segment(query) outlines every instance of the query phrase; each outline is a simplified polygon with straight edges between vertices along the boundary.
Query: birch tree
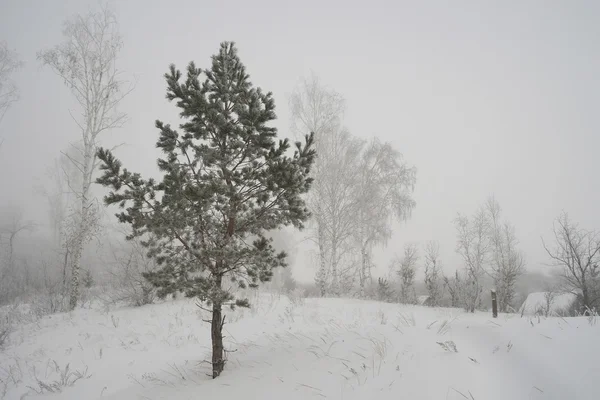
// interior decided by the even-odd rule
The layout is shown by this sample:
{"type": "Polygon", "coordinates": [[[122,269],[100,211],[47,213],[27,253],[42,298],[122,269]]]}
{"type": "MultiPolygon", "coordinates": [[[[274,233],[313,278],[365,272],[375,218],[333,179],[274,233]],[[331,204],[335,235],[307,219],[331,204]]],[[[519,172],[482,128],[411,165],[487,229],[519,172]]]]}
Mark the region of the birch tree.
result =
{"type": "Polygon", "coordinates": [[[121,127],[127,115],[118,111],[118,105],[127,93],[123,91],[124,82],[116,66],[117,56],[123,45],[115,15],[106,7],[99,11],[73,17],[65,22],[63,33],[65,42],[51,49],[38,52],[38,58],[43,64],[50,67],[64,82],[71,92],[79,107],[78,113],[70,113],[80,132],[80,140],[74,147],[79,153],[79,157],[75,158],[69,156],[69,160],[78,171],[80,178],[79,187],[71,187],[77,198],[77,204],[72,207],[70,230],[72,257],[70,308],[75,309],[78,300],[80,285],[79,281],[81,257],[85,246],[92,238],[98,222],[98,204],[91,191],[91,187],[98,164],[96,154],[101,134],[111,129],[121,127]]]}
{"type": "Polygon", "coordinates": [[[491,275],[494,280],[496,288],[498,304],[498,308],[500,312],[507,312],[512,305],[516,295],[516,284],[519,277],[523,274],[525,263],[523,254],[518,248],[518,239],[517,239],[514,226],[507,221],[501,221],[501,209],[499,203],[491,196],[486,203],[486,209],[489,221],[489,241],[491,249],[491,257],[490,261],[491,275]]]}
{"type": "Polygon", "coordinates": [[[353,200],[351,195],[354,183],[352,174],[356,169],[362,143],[351,136],[341,123],[345,107],[345,101],[340,94],[322,85],[314,74],[309,78],[304,80],[291,96],[289,102],[292,121],[292,129],[298,137],[304,135],[308,132],[314,132],[317,158],[311,171],[311,177],[314,181],[307,199],[308,207],[311,213],[313,230],[310,238],[317,244],[319,256],[319,265],[315,280],[323,296],[329,290],[335,295],[339,295],[340,285],[340,262],[352,248],[348,244],[353,229],[352,212],[353,200]]]}
{"type": "Polygon", "coordinates": [[[599,231],[581,229],[578,224],[571,221],[567,213],[562,213],[556,220],[553,227],[554,239],[553,246],[548,246],[542,238],[543,246],[551,260],[553,265],[562,269],[562,279],[567,289],[581,297],[582,312],[587,313],[591,311],[600,309],[600,235],[599,231]]]}
{"type": "Polygon", "coordinates": [[[357,173],[356,187],[353,191],[355,198],[355,211],[352,218],[355,225],[353,233],[353,238],[359,249],[361,261],[359,273],[360,295],[364,298],[366,281],[371,280],[370,267],[370,260],[373,247],[379,245],[385,245],[392,235],[392,221],[405,221],[410,215],[416,203],[412,197],[412,193],[416,180],[416,170],[405,163],[401,154],[388,143],[382,143],[375,137],[364,148],[361,155],[357,173]]]}
{"type": "Polygon", "coordinates": [[[356,270],[352,264],[353,253],[355,249],[352,245],[351,240],[356,228],[356,203],[355,192],[356,188],[355,179],[358,170],[361,151],[363,144],[361,140],[354,138],[345,130],[335,131],[323,138],[321,149],[327,156],[327,161],[323,163],[324,172],[314,180],[320,179],[320,186],[321,192],[319,210],[322,216],[323,231],[329,252],[329,265],[331,269],[331,291],[333,295],[340,295],[340,281],[344,280],[344,287],[348,288],[352,286],[353,277],[356,270]]]}

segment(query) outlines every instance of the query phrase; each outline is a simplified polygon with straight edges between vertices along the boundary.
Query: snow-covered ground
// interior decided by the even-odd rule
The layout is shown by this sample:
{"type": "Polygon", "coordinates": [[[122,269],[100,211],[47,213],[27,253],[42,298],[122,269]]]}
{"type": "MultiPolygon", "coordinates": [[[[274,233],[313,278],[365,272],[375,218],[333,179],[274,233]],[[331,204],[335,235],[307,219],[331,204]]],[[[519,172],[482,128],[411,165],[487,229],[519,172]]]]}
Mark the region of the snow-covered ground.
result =
{"type": "Polygon", "coordinates": [[[518,315],[502,315],[494,321],[488,313],[470,315],[454,309],[439,309],[343,299],[289,299],[278,294],[254,295],[254,309],[229,312],[225,331],[229,357],[224,373],[216,380],[209,379],[209,329],[192,300],[180,300],[142,307],[113,310],[78,310],[74,313],[53,315],[32,323],[20,325],[11,336],[9,345],[0,355],[0,395],[4,389],[7,399],[248,399],[476,399],[599,399],[600,395],[597,382],[600,353],[600,325],[592,318],[522,318],[518,315]]]}

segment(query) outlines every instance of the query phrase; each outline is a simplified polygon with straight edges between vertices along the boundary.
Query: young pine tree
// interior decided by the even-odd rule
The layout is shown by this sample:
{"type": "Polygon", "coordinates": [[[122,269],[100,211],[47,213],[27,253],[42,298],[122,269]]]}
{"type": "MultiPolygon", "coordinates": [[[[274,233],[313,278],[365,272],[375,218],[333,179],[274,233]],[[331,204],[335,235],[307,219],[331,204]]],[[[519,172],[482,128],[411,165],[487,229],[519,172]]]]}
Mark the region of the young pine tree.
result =
{"type": "Polygon", "coordinates": [[[400,302],[406,304],[412,304],[416,303],[416,296],[414,284],[418,260],[419,258],[417,244],[409,243],[404,246],[404,256],[399,261],[399,267],[396,271],[400,278],[400,302]]]}
{"type": "Polygon", "coordinates": [[[179,291],[212,307],[211,335],[212,339],[212,375],[215,379],[222,372],[225,362],[222,331],[225,318],[222,313],[222,306],[249,306],[248,299],[238,299],[224,281],[229,280],[242,288],[253,287],[271,278],[273,268],[286,266],[286,253],[276,252],[265,232],[289,224],[302,228],[309,215],[301,195],[307,192],[312,182],[308,175],[315,156],[312,133],[305,137],[305,144],[297,143],[293,155],[287,155],[290,145],[287,140],[276,141],[277,130],[267,124],[275,119],[273,95],[253,86],[232,42],[223,42],[218,53],[212,57],[212,68],[205,70],[198,69],[192,62],[188,66],[186,79],[181,82],[182,73],[172,65],[166,75],[168,100],[175,100],[183,121],[178,131],[157,120],[156,127],[161,131],[156,146],[165,154],[157,162],[163,177],[160,183],[121,168],[121,164],[108,150],[100,149],[98,153],[104,173],[97,182],[113,190],[105,199],[106,204],[117,204],[125,210],[117,215],[120,221],[132,225],[130,238],[143,237],[149,256],[154,257],[160,266],[158,271],[144,274],[162,296],[179,291]]]}
{"type": "Polygon", "coordinates": [[[425,269],[424,273],[425,277],[425,284],[429,297],[429,305],[435,307],[439,306],[442,300],[443,292],[443,286],[441,280],[441,264],[439,252],[439,243],[436,241],[431,241],[426,244],[424,262],[425,269]]]}

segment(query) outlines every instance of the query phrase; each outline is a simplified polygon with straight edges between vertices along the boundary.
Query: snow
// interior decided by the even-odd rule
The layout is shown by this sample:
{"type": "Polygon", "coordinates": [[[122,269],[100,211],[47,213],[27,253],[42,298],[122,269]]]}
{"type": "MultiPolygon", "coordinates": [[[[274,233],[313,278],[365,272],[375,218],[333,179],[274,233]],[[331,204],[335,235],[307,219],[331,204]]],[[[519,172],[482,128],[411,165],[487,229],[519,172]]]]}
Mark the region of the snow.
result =
{"type": "Polygon", "coordinates": [[[523,315],[536,315],[538,314],[545,315],[546,311],[550,311],[547,313],[554,316],[567,315],[569,310],[577,300],[577,296],[572,293],[535,292],[528,295],[528,296],[518,312],[523,315]],[[548,308],[548,301],[550,301],[549,310],[545,310],[548,308]]]}
{"type": "Polygon", "coordinates": [[[596,365],[600,350],[600,327],[595,318],[522,318],[515,314],[492,319],[490,313],[467,314],[457,309],[431,308],[345,299],[291,299],[275,294],[262,293],[253,295],[254,308],[229,312],[225,331],[227,348],[231,350],[224,374],[216,380],[207,378],[210,343],[209,328],[193,301],[186,299],[141,307],[112,310],[81,309],[69,314],[58,314],[20,325],[11,336],[9,345],[0,356],[0,380],[6,384],[5,399],[189,399],[208,398],[231,399],[376,399],[597,399],[596,365]],[[60,380],[54,361],[61,370],[69,363],[70,370],[88,373],[70,385],[76,377],[65,373],[67,385],[56,384],[60,392],[37,394],[41,387],[34,377],[47,384],[60,380]]]}

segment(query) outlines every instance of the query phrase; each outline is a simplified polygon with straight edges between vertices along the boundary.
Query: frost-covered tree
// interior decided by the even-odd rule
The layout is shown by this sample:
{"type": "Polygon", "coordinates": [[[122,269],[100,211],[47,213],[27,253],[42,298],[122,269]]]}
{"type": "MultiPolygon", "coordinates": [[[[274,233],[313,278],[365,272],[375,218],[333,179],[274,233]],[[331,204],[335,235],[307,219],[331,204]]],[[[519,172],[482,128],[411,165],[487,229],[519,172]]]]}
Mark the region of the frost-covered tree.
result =
{"type": "Polygon", "coordinates": [[[19,59],[17,53],[9,48],[6,42],[0,41],[0,123],[10,106],[19,99],[19,92],[16,85],[12,79],[12,75],[22,66],[22,62],[19,59]]]}
{"type": "Polygon", "coordinates": [[[463,286],[463,303],[466,310],[473,313],[481,304],[481,297],[483,290],[483,279],[485,272],[486,263],[488,259],[490,247],[489,234],[489,222],[484,208],[482,208],[471,218],[459,214],[455,220],[455,225],[457,232],[457,242],[456,251],[463,259],[465,271],[463,286]]]}
{"type": "Polygon", "coordinates": [[[36,223],[24,219],[22,211],[19,207],[8,207],[0,215],[0,304],[4,304],[8,301],[13,300],[22,289],[20,276],[23,271],[20,271],[16,264],[15,244],[19,236],[36,229],[36,223]]]}
{"type": "Polygon", "coordinates": [[[501,221],[501,209],[499,203],[491,196],[486,203],[487,216],[489,220],[489,239],[491,251],[490,263],[491,275],[494,280],[496,288],[498,304],[498,308],[500,312],[507,312],[512,307],[516,296],[516,284],[519,277],[523,274],[525,267],[525,263],[523,254],[518,248],[518,239],[517,239],[514,226],[507,221],[501,221]]]}
{"type": "Polygon", "coordinates": [[[71,160],[80,160],[80,153],[72,146],[59,155],[48,168],[44,177],[40,179],[34,190],[47,201],[49,220],[53,235],[54,243],[59,251],[62,267],[62,278],[61,285],[56,287],[66,294],[69,287],[68,281],[73,251],[73,247],[77,241],[79,219],[77,210],[79,205],[77,194],[81,184],[81,173],[75,164],[71,160]]]}
{"type": "Polygon", "coordinates": [[[581,297],[581,312],[586,313],[592,310],[600,310],[600,232],[581,228],[575,223],[571,221],[567,213],[562,213],[556,220],[553,227],[554,235],[554,245],[549,248],[542,239],[544,247],[554,266],[561,268],[563,281],[567,289],[581,297]]]}
{"type": "Polygon", "coordinates": [[[320,178],[321,180],[320,187],[323,191],[320,204],[326,242],[329,249],[329,261],[331,281],[331,293],[335,296],[342,294],[343,288],[347,290],[353,286],[356,270],[353,258],[355,248],[351,240],[356,228],[356,200],[355,196],[356,185],[355,177],[357,172],[362,143],[359,139],[353,138],[345,129],[333,132],[321,140],[326,143],[321,147],[330,157],[320,178]]]}
{"type": "Polygon", "coordinates": [[[325,138],[340,129],[341,120],[345,109],[345,101],[340,94],[322,85],[316,75],[312,74],[309,78],[303,80],[290,97],[289,102],[292,130],[298,138],[303,136],[307,131],[315,133],[315,148],[318,155],[311,171],[311,175],[314,179],[312,188],[307,198],[307,204],[311,213],[311,217],[313,228],[309,237],[318,245],[319,266],[315,277],[315,282],[323,297],[326,294],[330,272],[330,245],[326,233],[325,207],[323,198],[326,192],[324,185],[324,175],[327,171],[327,166],[331,161],[331,157],[326,149],[325,138]]]}
{"type": "Polygon", "coordinates": [[[49,66],[67,85],[80,108],[78,115],[71,114],[80,131],[80,141],[72,147],[78,152],[77,157],[69,157],[70,161],[80,174],[79,185],[70,187],[77,198],[77,204],[71,207],[69,232],[71,251],[71,284],[70,309],[75,308],[79,297],[80,284],[79,279],[81,258],[85,245],[92,239],[98,223],[98,204],[91,191],[94,175],[100,162],[95,158],[100,136],[103,132],[122,126],[126,115],[117,111],[118,105],[126,94],[122,90],[124,82],[120,78],[121,74],[116,67],[116,59],[123,45],[115,15],[107,7],[99,11],[73,17],[65,22],[63,33],[65,42],[51,49],[39,52],[38,57],[44,65],[49,66]]]}
{"type": "MultiPolygon", "coordinates": [[[[108,301],[119,304],[119,303],[137,307],[152,303],[156,298],[156,288],[144,276],[145,273],[156,271],[158,268],[155,258],[149,258],[146,254],[146,249],[141,238],[136,237],[123,243],[109,243],[110,255],[106,263],[108,267],[108,273],[111,278],[112,288],[107,294],[108,301]]],[[[123,228],[123,234],[127,234],[123,228]]]]}
{"type": "Polygon", "coordinates": [[[387,279],[383,278],[380,277],[379,279],[378,277],[377,296],[379,301],[390,302],[393,300],[394,296],[394,292],[389,283],[387,279]]]}
{"type": "MultiPolygon", "coordinates": [[[[275,248],[285,251],[288,256],[288,262],[292,264],[297,251],[296,246],[295,239],[292,232],[287,229],[280,229],[271,232],[267,237],[273,239],[272,244],[275,248]]],[[[292,267],[288,268],[279,268],[275,270],[268,286],[271,289],[282,291],[285,293],[292,293],[298,286],[293,274],[292,267]]]]}
{"type": "Polygon", "coordinates": [[[161,269],[144,275],[158,288],[158,296],[163,296],[179,291],[197,299],[211,308],[212,366],[214,378],[218,377],[224,368],[225,356],[222,332],[225,318],[221,309],[225,306],[249,306],[248,300],[234,297],[235,287],[254,287],[272,277],[273,268],[286,266],[286,253],[277,252],[265,235],[269,231],[289,224],[301,228],[310,215],[302,196],[307,193],[311,183],[309,175],[315,156],[313,148],[313,134],[306,135],[304,145],[297,141],[295,151],[291,154],[288,140],[277,140],[277,129],[269,125],[275,118],[275,104],[271,93],[254,88],[232,42],[223,42],[218,53],[212,57],[212,66],[208,69],[197,68],[193,62],[188,65],[186,79],[173,65],[165,76],[167,83],[167,98],[176,103],[183,121],[178,131],[158,120],[155,126],[161,131],[156,145],[165,154],[157,162],[163,176],[160,182],[142,177],[123,168],[110,151],[100,149],[98,153],[104,174],[97,181],[113,190],[105,199],[107,204],[117,204],[125,210],[117,215],[121,222],[132,225],[131,237],[144,237],[149,256],[155,258],[161,269]]]}
{"type": "Polygon", "coordinates": [[[382,143],[375,137],[364,148],[361,155],[356,178],[356,187],[354,191],[355,200],[353,216],[354,228],[353,238],[359,249],[361,262],[359,271],[360,295],[364,297],[365,283],[371,278],[370,271],[370,263],[372,248],[377,245],[385,245],[392,235],[392,224],[394,220],[402,221],[408,218],[416,204],[412,196],[416,178],[416,170],[405,163],[401,154],[388,143],[382,143]]]}
{"type": "Polygon", "coordinates": [[[463,294],[463,281],[462,281],[458,271],[455,271],[454,277],[443,276],[444,286],[450,296],[450,303],[451,307],[460,307],[462,302],[463,294]]]}
{"type": "Polygon", "coordinates": [[[317,157],[310,174],[314,181],[306,202],[311,213],[314,228],[309,237],[318,245],[319,265],[315,278],[315,282],[324,296],[328,292],[339,296],[342,286],[348,286],[348,281],[353,279],[353,270],[350,259],[354,248],[350,242],[355,226],[354,201],[355,175],[363,142],[353,137],[342,125],[342,119],[346,104],[340,94],[322,85],[316,76],[312,75],[309,79],[304,80],[290,98],[290,105],[293,131],[297,133],[314,132],[317,157]]]}
{"type": "Polygon", "coordinates": [[[439,252],[439,243],[435,241],[431,241],[426,244],[424,254],[424,263],[425,285],[428,292],[430,305],[433,306],[439,306],[441,303],[443,294],[442,275],[442,267],[439,252]]]}
{"type": "Polygon", "coordinates": [[[21,234],[25,232],[30,232],[34,230],[36,226],[34,222],[23,219],[23,213],[21,209],[16,207],[9,210],[0,225],[0,234],[6,238],[7,249],[6,253],[8,256],[8,265],[12,266],[14,262],[14,253],[15,255],[14,247],[16,238],[21,234]]]}
{"type": "MultiPolygon", "coordinates": [[[[317,288],[320,296],[323,297],[327,295],[329,282],[330,280],[329,276],[329,272],[327,260],[320,259],[320,264],[315,275],[314,281],[317,288]]],[[[320,257],[322,253],[319,253],[320,257]]]]}
{"type": "Polygon", "coordinates": [[[48,213],[49,221],[55,243],[60,243],[61,238],[67,213],[69,188],[68,189],[69,179],[69,175],[75,175],[68,172],[68,168],[72,165],[66,156],[62,155],[56,158],[48,168],[44,176],[35,189],[38,194],[45,198],[48,208],[48,213]]]}
{"type": "Polygon", "coordinates": [[[396,271],[399,277],[400,283],[399,299],[401,303],[408,304],[414,304],[416,301],[416,294],[414,286],[415,279],[418,261],[419,257],[417,244],[409,243],[404,246],[404,252],[401,259],[396,258],[394,262],[396,265],[396,271]]]}

